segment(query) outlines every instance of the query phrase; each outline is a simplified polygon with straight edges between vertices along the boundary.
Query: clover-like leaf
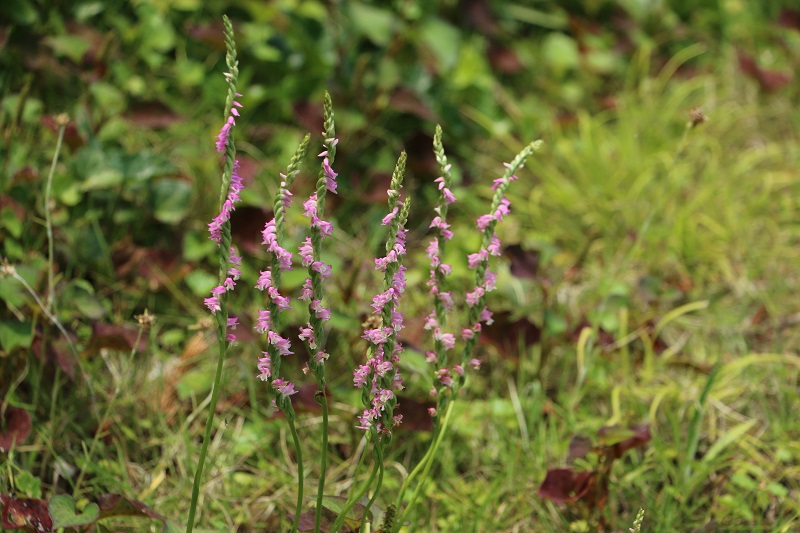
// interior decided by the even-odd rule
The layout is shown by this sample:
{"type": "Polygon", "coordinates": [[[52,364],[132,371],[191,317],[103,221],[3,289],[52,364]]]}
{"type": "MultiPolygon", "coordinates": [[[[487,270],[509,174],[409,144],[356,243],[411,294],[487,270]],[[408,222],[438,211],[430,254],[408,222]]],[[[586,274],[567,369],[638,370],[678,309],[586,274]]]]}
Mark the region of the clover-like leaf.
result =
{"type": "Polygon", "coordinates": [[[75,502],[71,496],[67,495],[59,495],[53,497],[49,503],[49,511],[52,518],[54,528],[74,527],[92,524],[99,518],[99,506],[95,503],[89,503],[79,515],[76,511],[75,502]]]}

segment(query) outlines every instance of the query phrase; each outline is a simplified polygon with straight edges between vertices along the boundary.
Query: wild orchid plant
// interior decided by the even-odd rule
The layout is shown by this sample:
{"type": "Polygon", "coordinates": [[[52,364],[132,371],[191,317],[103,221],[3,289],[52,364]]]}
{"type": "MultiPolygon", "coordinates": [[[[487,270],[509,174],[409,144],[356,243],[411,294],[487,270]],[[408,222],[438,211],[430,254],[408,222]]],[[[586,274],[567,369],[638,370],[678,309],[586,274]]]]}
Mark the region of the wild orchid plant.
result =
{"type": "MultiPolygon", "coordinates": [[[[474,354],[482,324],[491,324],[492,316],[486,306],[486,293],[495,289],[496,275],[488,268],[490,257],[500,255],[500,241],[495,232],[496,225],[511,211],[505,192],[526,160],[541,145],[540,140],[527,146],[507,165],[505,174],[494,181],[491,210],[476,220],[483,239],[479,251],[468,256],[468,267],[475,270],[475,287],[464,296],[469,309],[467,325],[459,334],[464,343],[460,358],[453,361],[446,354],[456,347],[456,334],[446,332],[448,314],[456,307],[452,293],[445,285],[452,268],[443,262],[446,243],[454,236],[447,221],[448,206],[457,200],[452,191],[451,165],[447,162],[442,143],[442,129],[437,125],[433,148],[442,173],[436,180],[440,196],[431,225],[434,235],[427,249],[430,265],[428,285],[434,306],[424,325],[433,338],[433,350],[427,354],[435,378],[432,393],[438,404],[431,411],[435,427],[428,451],[402,484],[395,505],[386,510],[382,531],[396,531],[414,504],[429,473],[449,423],[455,399],[466,378],[465,368],[480,366],[474,354]],[[406,503],[405,493],[416,478],[416,489],[406,503]],[[405,511],[394,521],[394,513],[405,505],[405,511]]],[[[359,515],[363,530],[383,481],[385,452],[402,417],[396,414],[397,392],[404,387],[398,364],[404,348],[398,338],[404,318],[399,306],[405,287],[406,224],[410,213],[410,199],[400,200],[407,156],[402,152],[394,170],[388,194],[388,212],[381,224],[389,227],[384,256],[374,259],[375,269],[383,273],[383,288],[372,300],[373,315],[362,335],[369,345],[364,364],[355,369],[352,382],[361,392],[363,410],[354,425],[365,432],[374,460],[371,472],[360,485],[355,484],[331,529],[338,532],[355,505],[371,491],[371,497],[359,515]]],[[[297,333],[310,355],[303,372],[313,374],[317,389],[315,397],[322,409],[320,468],[313,531],[320,532],[326,472],[329,407],[326,392],[326,324],[332,312],[324,303],[323,281],[332,275],[332,266],[323,261],[323,241],[332,234],[333,225],[324,219],[326,194],[337,192],[337,174],[333,169],[337,146],[332,101],[326,92],[324,103],[324,149],[319,155],[321,167],[314,193],[303,204],[303,215],[309,219],[309,234],[298,248],[300,262],[309,272],[298,298],[306,302],[309,320],[297,333]]],[[[216,140],[216,150],[224,155],[219,215],[208,225],[211,239],[219,245],[219,283],[204,302],[216,319],[219,352],[204,438],[195,477],[187,531],[192,532],[200,484],[218,395],[223,364],[228,348],[236,343],[237,317],[229,316],[228,293],[236,287],[241,259],[231,245],[230,215],[239,199],[243,181],[239,177],[233,132],[241,106],[237,101],[238,66],[232,24],[224,17],[228,91],[225,110],[225,122],[216,140]]],[[[281,274],[293,267],[293,254],[284,247],[284,222],[291,203],[291,187],[308,148],[310,136],[306,135],[290,162],[274,198],[273,215],[261,233],[270,258],[267,269],[260,272],[255,288],[266,293],[266,309],[258,311],[255,329],[266,337],[266,347],[257,361],[258,377],[266,383],[275,407],[285,414],[297,457],[298,489],[292,531],[298,531],[303,499],[303,456],[290,397],[297,392],[293,383],[280,376],[281,358],[292,354],[291,339],[281,335],[280,315],[290,307],[290,298],[280,293],[281,274]]]]}

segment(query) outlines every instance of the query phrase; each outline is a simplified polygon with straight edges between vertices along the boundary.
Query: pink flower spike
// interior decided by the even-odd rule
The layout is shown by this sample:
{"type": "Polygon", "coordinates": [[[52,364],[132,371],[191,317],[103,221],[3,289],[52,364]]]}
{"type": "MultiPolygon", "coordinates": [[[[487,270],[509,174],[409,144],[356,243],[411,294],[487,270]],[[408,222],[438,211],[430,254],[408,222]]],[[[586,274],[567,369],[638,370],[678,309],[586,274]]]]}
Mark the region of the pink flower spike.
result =
{"type": "Polygon", "coordinates": [[[299,248],[299,252],[302,260],[302,265],[308,267],[313,261],[313,248],[310,236],[306,238],[303,243],[299,248]]]}

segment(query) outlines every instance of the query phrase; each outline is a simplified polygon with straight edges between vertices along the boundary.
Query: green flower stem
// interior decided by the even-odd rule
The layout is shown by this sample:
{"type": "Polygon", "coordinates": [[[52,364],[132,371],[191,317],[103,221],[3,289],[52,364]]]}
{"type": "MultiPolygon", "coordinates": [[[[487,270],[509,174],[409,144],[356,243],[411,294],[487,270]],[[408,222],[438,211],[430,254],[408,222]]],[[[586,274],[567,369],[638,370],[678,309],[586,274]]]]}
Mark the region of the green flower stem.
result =
{"type": "Polygon", "coordinates": [[[328,414],[328,405],[325,391],[324,387],[316,394],[317,402],[322,406],[322,438],[320,458],[320,476],[317,489],[317,493],[315,513],[315,533],[321,532],[321,517],[323,505],[322,504],[324,494],[325,478],[327,466],[328,434],[329,423],[328,414]]]}
{"type": "Polygon", "coordinates": [[[379,467],[378,478],[372,496],[368,502],[363,512],[361,522],[361,531],[365,531],[367,516],[379,493],[382,485],[385,467],[384,465],[383,452],[383,444],[376,443],[377,464],[379,467]]]}
{"type": "MultiPolygon", "coordinates": [[[[208,450],[220,389],[222,372],[228,346],[227,335],[228,307],[227,309],[228,293],[219,296],[220,310],[215,313],[217,324],[218,356],[203,440],[194,479],[186,533],[191,533],[193,530],[204,464],[208,450]]],[[[238,65],[232,24],[228,16],[222,16],[225,28],[226,54],[228,88],[224,116],[225,120],[230,114],[236,94],[236,86],[238,79],[238,65]]],[[[231,180],[236,153],[233,130],[228,137],[225,153],[225,163],[221,183],[219,205],[221,209],[227,195],[231,180]]],[[[222,284],[226,278],[230,256],[231,236],[230,220],[223,225],[219,252],[219,283],[222,284]]]]}
{"type": "MultiPolygon", "coordinates": [[[[382,461],[378,461],[376,456],[376,460],[369,478],[367,480],[358,491],[358,492],[350,497],[337,518],[334,522],[331,528],[331,533],[336,533],[342,525],[348,513],[352,508],[366,493],[369,489],[382,466],[381,465],[382,461]]],[[[373,452],[377,454],[377,443],[373,452]]]]}
{"type": "MultiPolygon", "coordinates": [[[[319,533],[321,526],[322,504],[327,466],[329,420],[329,412],[326,391],[325,361],[316,361],[315,357],[316,351],[309,346],[310,359],[309,366],[316,380],[318,389],[314,397],[322,409],[322,446],[320,456],[320,472],[317,492],[314,533],[319,533]]],[[[325,332],[321,319],[317,317],[312,305],[314,300],[323,301],[322,276],[309,264],[308,271],[312,284],[313,297],[309,303],[309,322],[313,331],[316,344],[321,350],[325,345],[325,332]]],[[[331,95],[326,91],[324,95],[324,142],[330,166],[334,163],[336,152],[334,115],[331,95]]],[[[320,219],[324,219],[324,214],[327,185],[324,168],[321,168],[316,186],[317,200],[317,215],[320,219]]],[[[321,261],[322,236],[319,227],[311,227],[311,238],[314,262],[321,261]]]]}
{"type": "Polygon", "coordinates": [[[48,281],[47,310],[52,312],[54,300],[54,243],[51,210],[51,193],[53,177],[61,149],[65,130],[69,120],[65,114],[57,116],[57,121],[59,125],[57,144],[48,175],[46,185],[44,203],[47,236],[48,242],[48,281]]]}
{"type": "Polygon", "coordinates": [[[289,426],[292,436],[297,457],[298,486],[296,507],[295,512],[295,516],[292,527],[292,533],[297,532],[302,509],[303,491],[303,463],[302,452],[294,418],[294,412],[290,403],[289,409],[292,413],[286,413],[287,423],[289,426]]]}
{"type": "Polygon", "coordinates": [[[422,468],[422,474],[413,494],[408,504],[405,508],[396,522],[395,531],[397,531],[403,523],[406,516],[413,506],[429,474],[440,445],[447,430],[455,401],[451,401],[448,405],[443,421],[428,451],[420,462],[404,482],[397,500],[396,506],[399,510],[402,502],[402,498],[410,480],[418,473],[420,468],[422,468]]]}

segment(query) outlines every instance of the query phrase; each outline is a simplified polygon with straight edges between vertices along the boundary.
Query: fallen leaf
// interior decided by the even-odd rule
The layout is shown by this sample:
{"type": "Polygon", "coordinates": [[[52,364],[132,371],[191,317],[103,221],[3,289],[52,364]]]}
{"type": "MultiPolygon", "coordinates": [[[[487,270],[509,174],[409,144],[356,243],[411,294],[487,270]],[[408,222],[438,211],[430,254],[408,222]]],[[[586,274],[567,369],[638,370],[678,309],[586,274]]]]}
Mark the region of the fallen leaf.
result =
{"type": "Polygon", "coordinates": [[[10,530],[23,529],[37,533],[49,533],[53,531],[53,522],[48,510],[48,505],[47,501],[41,499],[27,498],[17,498],[10,496],[0,495],[0,503],[2,503],[2,516],[0,516],[0,526],[10,530]]]}
{"type": "Polygon", "coordinates": [[[12,447],[16,447],[25,442],[31,433],[32,423],[30,416],[24,409],[10,406],[0,405],[0,445],[0,453],[7,453],[12,447]]]}

